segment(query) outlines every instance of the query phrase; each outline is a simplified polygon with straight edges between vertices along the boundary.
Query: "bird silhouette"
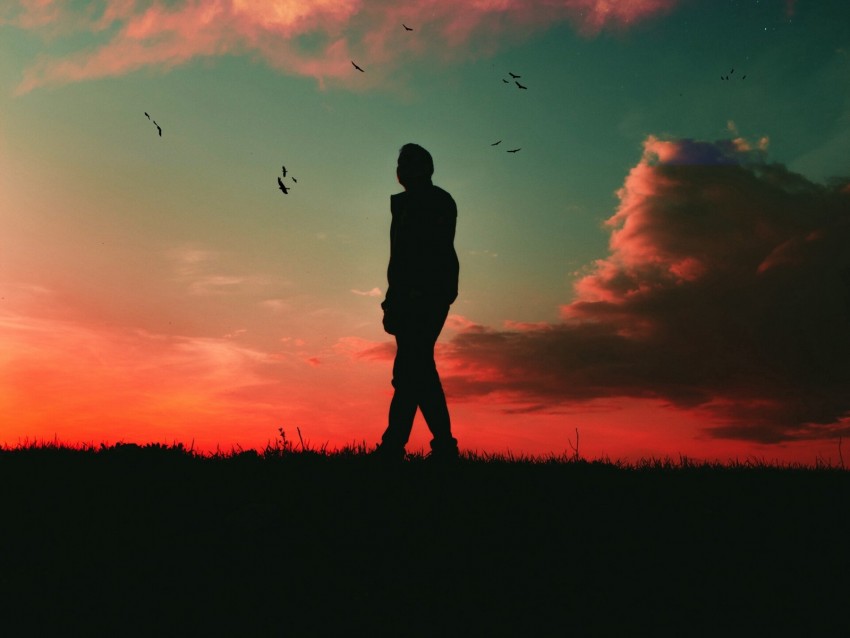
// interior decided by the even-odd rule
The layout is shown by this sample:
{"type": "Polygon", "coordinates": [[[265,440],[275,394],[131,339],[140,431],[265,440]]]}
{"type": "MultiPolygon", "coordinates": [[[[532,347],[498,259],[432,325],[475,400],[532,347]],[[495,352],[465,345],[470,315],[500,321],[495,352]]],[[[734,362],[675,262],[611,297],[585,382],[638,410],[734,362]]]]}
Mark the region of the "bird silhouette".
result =
{"type": "Polygon", "coordinates": [[[523,85],[516,81],[515,82],[519,89],[526,90],[527,88],[527,87],[523,85]]]}
{"type": "Polygon", "coordinates": [[[297,183],[298,180],[296,178],[292,177],[291,178],[294,183],[297,183]]]}
{"type": "Polygon", "coordinates": [[[144,113],[149,120],[150,120],[150,115],[146,112],[144,113]]]}
{"type": "Polygon", "coordinates": [[[409,27],[403,23],[403,25],[402,25],[406,31],[411,31],[414,30],[410,27],[409,27]]]}
{"type": "Polygon", "coordinates": [[[730,75],[733,74],[734,74],[734,68],[730,70],[730,75]]]}
{"type": "Polygon", "coordinates": [[[351,61],[351,63],[354,67],[356,69],[361,72],[365,72],[364,70],[353,61],[351,61]]]}
{"type": "Polygon", "coordinates": [[[741,79],[744,80],[746,79],[747,75],[743,75],[741,79]]]}
{"type": "Polygon", "coordinates": [[[503,78],[503,80],[502,78],[503,83],[508,83],[509,85],[509,81],[508,80],[503,78]]]}
{"type": "Polygon", "coordinates": [[[520,148],[522,147],[514,149],[507,150],[508,153],[515,153],[522,149],[520,148]]]}
{"type": "Polygon", "coordinates": [[[517,79],[521,78],[521,75],[517,75],[512,73],[513,72],[509,72],[509,74],[512,78],[517,79]]]}
{"type": "Polygon", "coordinates": [[[285,166],[282,166],[282,176],[285,177],[287,172],[285,166]]]}
{"type": "Polygon", "coordinates": [[[496,142],[491,144],[491,146],[495,146],[501,143],[502,140],[500,140],[496,142]]]}
{"type": "Polygon", "coordinates": [[[159,136],[161,137],[162,135],[162,128],[157,124],[155,120],[152,120],[154,125],[157,127],[159,136]]]}
{"type": "Polygon", "coordinates": [[[277,180],[279,187],[279,188],[283,193],[284,194],[288,194],[288,190],[284,184],[283,185],[282,179],[278,176],[277,180]]]}

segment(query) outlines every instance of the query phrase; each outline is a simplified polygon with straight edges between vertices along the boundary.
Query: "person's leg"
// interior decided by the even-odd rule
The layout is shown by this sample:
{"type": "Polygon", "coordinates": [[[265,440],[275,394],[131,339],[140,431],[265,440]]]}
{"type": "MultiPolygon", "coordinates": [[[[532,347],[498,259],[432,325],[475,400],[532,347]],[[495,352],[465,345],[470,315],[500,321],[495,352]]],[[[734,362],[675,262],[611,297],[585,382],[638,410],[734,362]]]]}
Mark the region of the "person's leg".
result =
{"type": "Polygon", "coordinates": [[[417,399],[413,374],[415,370],[415,357],[416,341],[408,330],[396,336],[397,350],[394,362],[392,384],[395,390],[390,405],[388,419],[388,426],[382,437],[382,447],[386,450],[403,450],[409,439],[417,407],[417,399]]]}
{"type": "Polygon", "coordinates": [[[434,359],[434,347],[448,315],[448,306],[423,306],[411,310],[408,319],[396,335],[397,351],[394,363],[392,384],[395,389],[389,412],[389,424],[382,438],[382,446],[386,451],[403,449],[409,439],[417,407],[420,408],[433,437],[430,448],[437,452],[445,451],[451,455],[457,455],[457,441],[452,437],[450,418],[446,400],[434,359]]]}
{"type": "Polygon", "coordinates": [[[433,438],[431,442],[432,453],[457,456],[457,442],[451,434],[451,423],[445,395],[436,366],[434,355],[435,344],[447,318],[448,306],[429,308],[428,313],[423,313],[422,338],[416,362],[419,376],[417,402],[433,438]]]}

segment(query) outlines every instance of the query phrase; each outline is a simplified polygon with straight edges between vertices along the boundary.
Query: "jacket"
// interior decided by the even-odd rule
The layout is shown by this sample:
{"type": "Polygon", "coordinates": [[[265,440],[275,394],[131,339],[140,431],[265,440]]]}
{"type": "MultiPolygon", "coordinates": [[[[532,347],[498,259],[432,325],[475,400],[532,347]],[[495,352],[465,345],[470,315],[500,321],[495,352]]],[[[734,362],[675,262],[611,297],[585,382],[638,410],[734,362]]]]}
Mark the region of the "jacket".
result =
{"type": "Polygon", "coordinates": [[[456,229],[457,209],[455,202],[448,192],[432,184],[428,184],[391,196],[390,260],[387,273],[388,285],[386,301],[399,300],[420,296],[445,305],[451,304],[458,296],[459,263],[453,243],[456,229]]]}

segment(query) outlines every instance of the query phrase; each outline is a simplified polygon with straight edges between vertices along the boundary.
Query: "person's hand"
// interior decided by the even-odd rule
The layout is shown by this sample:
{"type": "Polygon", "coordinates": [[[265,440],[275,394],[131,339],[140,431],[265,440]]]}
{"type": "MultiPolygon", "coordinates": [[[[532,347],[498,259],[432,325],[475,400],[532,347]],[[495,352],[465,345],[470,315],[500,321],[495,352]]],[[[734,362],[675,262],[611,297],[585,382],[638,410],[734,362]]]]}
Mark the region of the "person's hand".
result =
{"type": "Polygon", "coordinates": [[[397,333],[398,326],[400,317],[399,316],[397,305],[394,309],[393,305],[389,301],[385,300],[381,305],[383,312],[383,317],[382,321],[384,330],[389,334],[394,335],[397,333]]]}

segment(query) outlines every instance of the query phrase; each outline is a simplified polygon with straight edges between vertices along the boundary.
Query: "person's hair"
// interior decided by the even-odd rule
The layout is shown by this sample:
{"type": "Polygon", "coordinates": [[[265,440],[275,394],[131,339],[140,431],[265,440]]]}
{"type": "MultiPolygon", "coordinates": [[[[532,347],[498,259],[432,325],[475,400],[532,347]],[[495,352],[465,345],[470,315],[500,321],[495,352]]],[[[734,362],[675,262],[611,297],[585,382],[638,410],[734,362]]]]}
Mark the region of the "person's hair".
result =
{"type": "Polygon", "coordinates": [[[429,182],[434,171],[433,161],[432,157],[428,151],[417,144],[409,143],[401,147],[398,159],[397,172],[397,176],[399,181],[403,186],[407,187],[415,184],[429,182]]]}

